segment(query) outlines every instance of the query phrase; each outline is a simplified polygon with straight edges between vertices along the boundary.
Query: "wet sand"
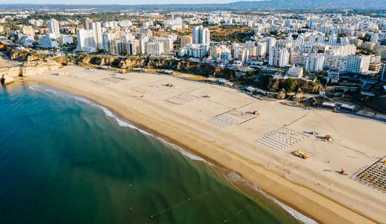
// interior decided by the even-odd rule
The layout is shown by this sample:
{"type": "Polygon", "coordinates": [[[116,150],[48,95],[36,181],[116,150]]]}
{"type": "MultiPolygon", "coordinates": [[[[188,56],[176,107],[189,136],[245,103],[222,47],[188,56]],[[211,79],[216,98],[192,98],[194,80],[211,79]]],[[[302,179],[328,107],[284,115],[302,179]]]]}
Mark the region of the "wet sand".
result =
{"type": "Polygon", "coordinates": [[[286,106],[277,101],[261,101],[229,88],[179,79],[170,76],[140,73],[118,74],[108,71],[88,69],[74,66],[69,66],[58,70],[27,77],[28,80],[36,81],[83,96],[108,107],[126,119],[141,127],[194,152],[221,166],[236,171],[267,193],[323,223],[381,223],[386,221],[386,194],[353,180],[354,175],[380,158],[386,155],[386,150],[382,133],[386,133],[385,123],[322,110],[305,110],[301,108],[286,106]],[[310,154],[311,158],[304,160],[293,156],[291,152],[300,149],[310,154]],[[334,137],[332,142],[322,141],[314,135],[309,135],[310,131],[322,136],[328,134],[334,137]],[[347,175],[341,175],[335,171],[344,169],[347,175]]]}

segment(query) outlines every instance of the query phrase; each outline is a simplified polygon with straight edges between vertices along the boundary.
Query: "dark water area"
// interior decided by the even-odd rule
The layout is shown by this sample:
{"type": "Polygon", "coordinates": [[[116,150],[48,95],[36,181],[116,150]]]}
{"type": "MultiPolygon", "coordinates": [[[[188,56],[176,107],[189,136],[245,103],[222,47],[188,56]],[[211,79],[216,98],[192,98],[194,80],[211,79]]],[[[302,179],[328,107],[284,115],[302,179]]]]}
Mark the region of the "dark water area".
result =
{"type": "Polygon", "coordinates": [[[209,164],[193,156],[187,156],[161,140],[131,127],[128,123],[118,119],[108,110],[86,100],[36,84],[26,84],[10,90],[0,88],[0,224],[68,224],[114,224],[129,223],[196,224],[235,223],[239,224],[260,223],[299,223],[294,218],[274,203],[259,195],[251,197],[242,193],[229,183],[218,170],[209,164]]]}

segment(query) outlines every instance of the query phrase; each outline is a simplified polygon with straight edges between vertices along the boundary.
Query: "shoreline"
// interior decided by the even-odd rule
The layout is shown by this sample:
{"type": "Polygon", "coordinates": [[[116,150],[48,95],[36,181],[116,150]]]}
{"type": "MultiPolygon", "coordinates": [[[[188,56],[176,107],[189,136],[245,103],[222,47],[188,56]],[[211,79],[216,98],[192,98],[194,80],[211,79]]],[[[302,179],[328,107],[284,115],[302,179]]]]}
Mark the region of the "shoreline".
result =
{"type": "MultiPolygon", "coordinates": [[[[57,95],[56,91],[60,91],[59,94],[65,94],[73,98],[78,101],[85,103],[102,110],[106,117],[113,119],[119,126],[135,130],[144,135],[155,139],[177,151],[183,156],[191,160],[205,163],[212,167],[232,186],[238,191],[245,195],[253,200],[254,198],[252,194],[261,194],[261,196],[270,201],[285,211],[295,219],[305,224],[317,224],[317,222],[311,218],[305,215],[296,209],[289,206],[263,191],[236,172],[225,167],[209,158],[206,158],[205,155],[196,155],[192,150],[180,147],[177,143],[169,141],[158,135],[157,135],[150,130],[145,130],[139,127],[115,112],[110,108],[104,105],[99,104],[91,99],[90,99],[85,96],[76,95],[56,88],[52,86],[43,87],[43,90],[57,95]],[[236,175],[236,178],[231,177],[230,175],[236,175]]],[[[32,86],[28,86],[33,90],[39,91],[32,86]]],[[[33,80],[32,84],[36,82],[33,80]]],[[[26,84],[29,84],[28,80],[26,84]]]]}
{"type": "MultiPolygon", "coordinates": [[[[116,114],[118,114],[138,127],[156,135],[183,148],[193,152],[204,158],[207,158],[217,164],[230,170],[234,170],[247,180],[255,184],[265,192],[273,196],[291,207],[296,209],[322,223],[358,223],[358,219],[361,223],[372,223],[377,222],[371,218],[359,213],[353,209],[347,207],[335,200],[328,198],[304,185],[292,181],[271,170],[268,170],[257,161],[242,157],[229,150],[215,141],[208,141],[201,138],[192,130],[182,135],[176,131],[170,130],[170,124],[145,116],[131,107],[129,112],[127,106],[122,105],[118,102],[114,102],[104,96],[100,90],[94,86],[90,86],[89,93],[84,89],[71,86],[67,83],[63,82],[47,75],[43,77],[37,76],[32,78],[31,80],[66,91],[72,94],[79,95],[107,107],[116,114]],[[201,142],[195,142],[198,138],[201,142]],[[206,146],[211,149],[205,150],[206,146]],[[159,127],[154,127],[156,123],[159,127]]],[[[172,128],[182,128],[176,121],[172,128]]]]}

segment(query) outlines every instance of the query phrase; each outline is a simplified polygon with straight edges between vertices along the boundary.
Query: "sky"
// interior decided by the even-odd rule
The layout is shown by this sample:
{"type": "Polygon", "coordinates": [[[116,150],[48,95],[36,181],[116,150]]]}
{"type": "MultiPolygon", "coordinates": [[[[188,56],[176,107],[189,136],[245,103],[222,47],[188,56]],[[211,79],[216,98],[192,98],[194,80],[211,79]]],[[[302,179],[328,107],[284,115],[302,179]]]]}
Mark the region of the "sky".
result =
{"type": "Polygon", "coordinates": [[[202,3],[225,3],[233,1],[231,0],[0,0],[0,4],[124,4],[128,5],[143,4],[173,4],[202,3]]]}

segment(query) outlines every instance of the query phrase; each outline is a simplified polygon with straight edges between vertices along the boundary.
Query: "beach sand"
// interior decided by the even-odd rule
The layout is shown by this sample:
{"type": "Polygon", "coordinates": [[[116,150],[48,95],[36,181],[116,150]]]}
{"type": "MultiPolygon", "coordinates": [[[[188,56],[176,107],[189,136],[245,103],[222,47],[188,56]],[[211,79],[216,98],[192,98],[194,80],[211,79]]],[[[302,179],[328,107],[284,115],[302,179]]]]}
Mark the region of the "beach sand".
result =
{"type": "Polygon", "coordinates": [[[322,223],[386,223],[386,200],[385,193],[353,180],[354,175],[386,155],[384,136],[386,129],[385,123],[345,114],[321,110],[309,110],[283,105],[279,101],[259,100],[230,88],[176,78],[171,76],[141,73],[116,74],[105,70],[87,69],[75,66],[68,66],[57,70],[25,78],[28,80],[43,83],[90,99],[109,108],[134,124],[196,153],[221,166],[235,171],[267,193],[322,223]],[[307,161],[294,156],[290,152],[301,149],[311,156],[307,161]],[[333,138],[332,142],[321,141],[316,135],[311,135],[309,131],[323,135],[330,134],[333,138]],[[335,171],[344,169],[347,175],[342,175],[335,171]]]}

